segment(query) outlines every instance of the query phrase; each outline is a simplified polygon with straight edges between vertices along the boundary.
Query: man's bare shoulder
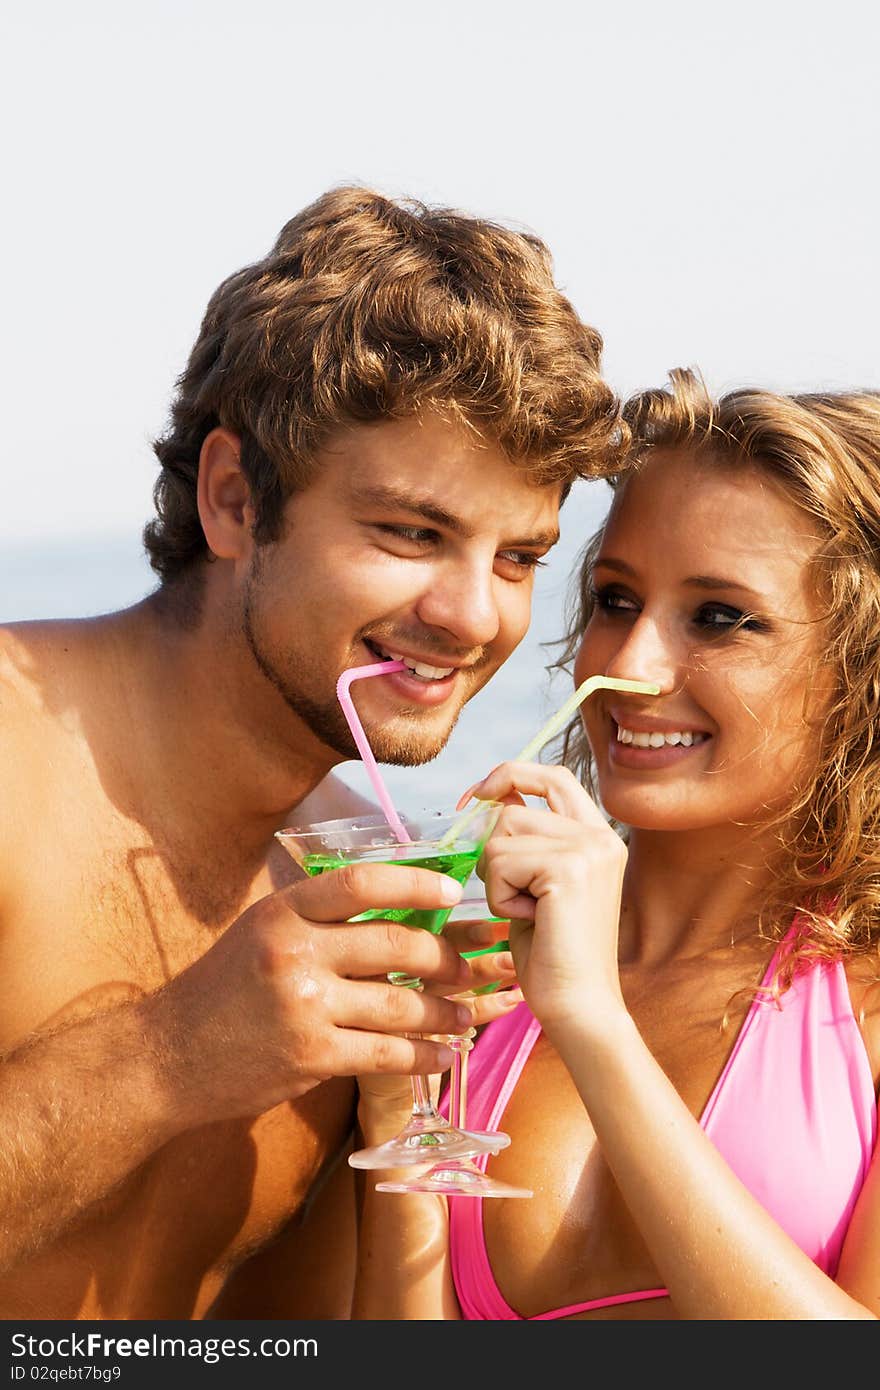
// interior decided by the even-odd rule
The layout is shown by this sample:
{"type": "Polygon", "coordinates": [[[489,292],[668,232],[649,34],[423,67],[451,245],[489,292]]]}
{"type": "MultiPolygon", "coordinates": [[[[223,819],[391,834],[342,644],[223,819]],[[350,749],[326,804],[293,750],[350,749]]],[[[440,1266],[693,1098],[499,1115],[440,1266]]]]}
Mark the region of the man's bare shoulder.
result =
{"type": "Polygon", "coordinates": [[[100,682],[100,664],[94,632],[98,619],[25,622],[0,626],[0,751],[5,780],[20,770],[32,774],[31,761],[36,758],[46,766],[52,739],[76,728],[83,690],[96,688],[100,682]]]}
{"type": "Polygon", "coordinates": [[[7,719],[20,715],[44,713],[51,717],[63,683],[89,662],[89,653],[94,650],[93,634],[100,619],[66,619],[33,621],[0,625],[0,728],[6,726],[7,719]]]}
{"type": "Polygon", "coordinates": [[[90,679],[89,668],[93,663],[92,619],[19,623],[0,626],[0,764],[3,768],[4,792],[0,814],[0,868],[5,869],[20,851],[20,840],[35,817],[44,815],[53,777],[61,775],[67,759],[60,755],[63,747],[69,746],[79,721],[80,693],[90,679]]]}

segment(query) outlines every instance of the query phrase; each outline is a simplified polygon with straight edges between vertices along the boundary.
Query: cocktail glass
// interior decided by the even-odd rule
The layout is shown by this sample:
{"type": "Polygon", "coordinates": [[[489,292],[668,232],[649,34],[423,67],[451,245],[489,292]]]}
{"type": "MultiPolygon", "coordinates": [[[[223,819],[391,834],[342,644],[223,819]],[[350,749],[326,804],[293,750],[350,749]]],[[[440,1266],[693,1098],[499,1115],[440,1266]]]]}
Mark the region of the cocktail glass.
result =
{"type": "MultiPolygon", "coordinates": [[[[535,1195],[531,1189],[514,1186],[488,1176],[472,1157],[450,1158],[443,1156],[430,1169],[405,1180],[380,1182],[376,1184],[376,1191],[400,1194],[415,1193],[436,1193],[444,1195],[495,1198],[527,1198],[535,1195]]],[[[450,1083],[449,1112],[462,1132],[466,1129],[467,1060],[472,1048],[476,1030],[471,1027],[465,1034],[447,1039],[454,1054],[450,1083]]]]}
{"type": "MultiPolygon", "coordinates": [[[[470,877],[502,808],[496,803],[482,801],[460,833],[451,834],[462,817],[459,811],[429,811],[401,818],[410,842],[402,843],[384,815],[367,815],[284,829],[275,833],[279,841],[308,875],[315,876],[355,863],[390,863],[442,872],[464,885],[470,877]]],[[[496,1153],[511,1142],[506,1134],[463,1130],[442,1116],[432,1100],[428,1077],[412,1076],[413,1106],[409,1121],[399,1135],[385,1143],[351,1153],[348,1161],[352,1167],[370,1169],[424,1165],[439,1159],[460,1159],[483,1153],[496,1153]]],[[[453,908],[427,910],[402,907],[367,910],[351,920],[360,921],[380,918],[441,934],[453,908]]],[[[420,982],[400,975],[388,976],[399,985],[421,988],[420,982]]]]}

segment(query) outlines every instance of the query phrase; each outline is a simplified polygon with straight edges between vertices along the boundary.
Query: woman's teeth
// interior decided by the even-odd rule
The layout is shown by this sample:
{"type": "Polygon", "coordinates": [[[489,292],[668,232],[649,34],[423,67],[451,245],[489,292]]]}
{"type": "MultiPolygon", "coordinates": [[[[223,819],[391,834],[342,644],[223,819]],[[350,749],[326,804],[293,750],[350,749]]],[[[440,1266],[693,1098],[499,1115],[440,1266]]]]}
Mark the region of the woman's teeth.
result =
{"type": "Polygon", "coordinates": [[[455,668],[438,668],[421,662],[412,662],[401,655],[379,649],[383,657],[390,660],[403,662],[411,673],[423,680],[439,680],[451,675],[455,668]]]}
{"type": "Polygon", "coordinates": [[[691,747],[695,741],[700,741],[704,736],[698,732],[688,731],[675,731],[667,733],[634,731],[618,726],[617,731],[617,741],[626,744],[642,748],[660,748],[666,745],[691,747]]]}

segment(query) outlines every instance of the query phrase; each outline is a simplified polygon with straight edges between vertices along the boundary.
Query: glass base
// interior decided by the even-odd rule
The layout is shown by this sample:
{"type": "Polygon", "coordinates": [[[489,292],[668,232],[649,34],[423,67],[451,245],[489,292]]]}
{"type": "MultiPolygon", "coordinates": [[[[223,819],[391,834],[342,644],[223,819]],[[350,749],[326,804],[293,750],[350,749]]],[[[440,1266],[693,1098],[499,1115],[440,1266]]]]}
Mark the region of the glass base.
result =
{"type": "Polygon", "coordinates": [[[412,1193],[435,1193],[451,1196],[461,1196],[485,1198],[529,1198],[535,1196],[532,1190],[518,1187],[492,1179],[482,1172],[476,1164],[468,1159],[447,1164],[441,1162],[422,1175],[400,1182],[380,1182],[376,1184],[375,1191],[403,1194],[412,1193]]]}
{"type": "Polygon", "coordinates": [[[349,1166],[361,1169],[392,1168],[458,1160],[485,1153],[496,1154],[510,1144],[510,1136],[501,1132],[483,1132],[457,1129],[439,1116],[413,1117],[397,1137],[385,1143],[353,1152],[348,1159],[349,1166]]]}

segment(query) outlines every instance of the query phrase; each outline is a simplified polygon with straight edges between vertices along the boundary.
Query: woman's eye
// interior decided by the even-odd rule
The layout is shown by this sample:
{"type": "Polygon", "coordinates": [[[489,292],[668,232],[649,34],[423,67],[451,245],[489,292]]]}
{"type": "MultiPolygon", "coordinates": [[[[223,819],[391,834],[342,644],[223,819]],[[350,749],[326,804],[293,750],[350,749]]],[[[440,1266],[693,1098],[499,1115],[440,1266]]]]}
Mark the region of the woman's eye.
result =
{"type": "Polygon", "coordinates": [[[638,612],[638,604],[633,598],[615,587],[600,587],[590,589],[590,595],[595,607],[606,612],[638,612]]]}
{"type": "Polygon", "coordinates": [[[757,619],[737,608],[729,605],[712,603],[702,605],[697,611],[694,621],[697,626],[717,632],[734,630],[763,630],[764,625],[757,619]]]}

